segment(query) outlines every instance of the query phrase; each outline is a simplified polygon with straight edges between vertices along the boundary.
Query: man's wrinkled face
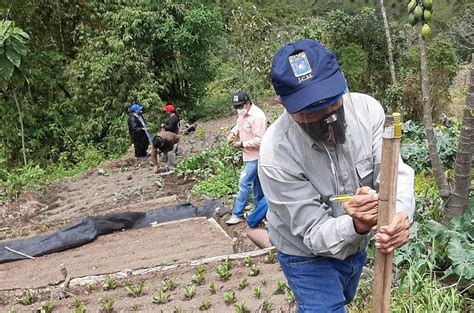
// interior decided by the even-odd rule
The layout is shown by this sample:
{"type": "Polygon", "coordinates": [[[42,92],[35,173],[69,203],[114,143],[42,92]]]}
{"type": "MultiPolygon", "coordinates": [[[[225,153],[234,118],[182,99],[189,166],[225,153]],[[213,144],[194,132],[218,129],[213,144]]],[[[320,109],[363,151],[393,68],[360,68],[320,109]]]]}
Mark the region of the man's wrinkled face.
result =
{"type": "Polygon", "coordinates": [[[313,112],[300,112],[291,114],[292,117],[297,123],[314,141],[326,143],[333,145],[344,143],[346,139],[345,135],[346,127],[344,111],[342,99],[334,104],[322,110],[313,112]]]}

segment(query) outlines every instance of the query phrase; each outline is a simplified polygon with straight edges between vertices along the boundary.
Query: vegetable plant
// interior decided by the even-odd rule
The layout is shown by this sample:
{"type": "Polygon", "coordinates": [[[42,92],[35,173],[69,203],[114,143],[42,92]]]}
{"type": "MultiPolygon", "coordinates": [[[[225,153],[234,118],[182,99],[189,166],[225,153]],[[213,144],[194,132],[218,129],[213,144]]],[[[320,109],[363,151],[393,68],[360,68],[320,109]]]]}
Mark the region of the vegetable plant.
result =
{"type": "Polygon", "coordinates": [[[153,297],[153,301],[151,302],[159,304],[163,304],[169,301],[169,294],[167,293],[163,290],[158,290],[153,297]]]}
{"type": "Polygon", "coordinates": [[[101,307],[100,311],[104,313],[110,313],[114,311],[114,307],[115,301],[112,299],[108,297],[104,297],[99,299],[100,309],[101,307]]]}
{"type": "Polygon", "coordinates": [[[36,296],[32,291],[28,290],[21,296],[20,303],[24,305],[29,305],[35,302],[37,298],[36,296]]]}
{"type": "Polygon", "coordinates": [[[163,286],[163,291],[171,291],[175,289],[176,287],[176,285],[174,281],[170,279],[165,279],[163,282],[165,286],[164,288],[163,286]]]}
{"type": "Polygon", "coordinates": [[[186,287],[183,289],[185,298],[187,300],[191,300],[195,295],[196,291],[196,287],[194,286],[188,286],[190,287],[186,287]]]}
{"type": "Polygon", "coordinates": [[[85,286],[86,291],[90,293],[95,289],[95,286],[93,284],[89,283],[88,282],[85,286]]]}
{"type": "Polygon", "coordinates": [[[83,313],[87,310],[85,310],[85,306],[84,302],[82,302],[79,298],[75,298],[74,301],[74,312],[77,313],[83,313]]]}
{"type": "Polygon", "coordinates": [[[233,264],[231,259],[228,257],[223,261],[222,265],[226,267],[229,270],[233,268],[233,264]]]}
{"type": "Polygon", "coordinates": [[[40,309],[40,313],[51,313],[53,310],[55,306],[55,305],[54,301],[50,300],[49,300],[42,302],[42,304],[40,309]]]}
{"type": "Polygon", "coordinates": [[[203,301],[200,305],[199,308],[200,311],[204,311],[209,310],[209,309],[212,305],[212,303],[208,300],[203,301]]]}
{"type": "Polygon", "coordinates": [[[276,255],[271,249],[266,257],[265,255],[264,262],[264,263],[271,264],[269,263],[274,263],[278,260],[276,258],[276,255]]]}
{"type": "Polygon", "coordinates": [[[275,292],[275,294],[284,294],[289,287],[288,286],[286,282],[283,282],[277,281],[277,288],[275,292]]]}
{"type": "Polygon", "coordinates": [[[209,289],[211,293],[212,294],[216,294],[217,292],[217,288],[214,282],[212,282],[209,287],[209,289]]]}
{"type": "Polygon", "coordinates": [[[288,288],[286,291],[287,300],[289,304],[294,304],[295,302],[295,300],[294,293],[288,288]]]}
{"type": "Polygon", "coordinates": [[[202,285],[204,283],[205,279],[204,272],[201,272],[192,276],[192,282],[198,285],[202,285]]]}
{"type": "Polygon", "coordinates": [[[261,290],[260,286],[257,286],[253,288],[253,294],[256,299],[260,299],[261,297],[261,290]]]}
{"type": "Polygon", "coordinates": [[[229,292],[225,292],[224,295],[224,302],[229,305],[229,304],[233,304],[236,303],[236,298],[234,290],[229,292]]]}
{"type": "Polygon", "coordinates": [[[234,304],[234,309],[236,313],[250,313],[250,310],[246,307],[245,302],[245,301],[239,304],[234,304]]]}
{"type": "Polygon", "coordinates": [[[126,288],[129,292],[129,296],[130,295],[133,297],[139,297],[143,295],[146,284],[147,283],[143,282],[139,284],[134,286],[132,285],[127,285],[126,288]]]}
{"type": "Polygon", "coordinates": [[[111,277],[107,275],[105,278],[105,280],[102,288],[103,288],[104,291],[113,290],[115,290],[118,286],[118,282],[114,279],[111,277]]]}
{"type": "Polygon", "coordinates": [[[225,281],[229,279],[232,274],[229,272],[229,268],[227,265],[223,264],[222,264],[218,266],[216,270],[216,273],[220,279],[225,281]]]}
{"type": "Polygon", "coordinates": [[[262,304],[262,312],[271,312],[273,307],[273,306],[272,302],[268,299],[267,300],[266,298],[262,304]]]}
{"type": "Polygon", "coordinates": [[[250,276],[257,276],[259,275],[261,271],[260,272],[260,268],[255,265],[254,265],[250,268],[249,275],[250,276]]]}
{"type": "Polygon", "coordinates": [[[251,257],[249,256],[244,259],[244,263],[246,267],[251,267],[254,263],[251,257]]]}
{"type": "Polygon", "coordinates": [[[239,282],[238,289],[241,290],[245,289],[249,284],[247,280],[247,278],[242,278],[239,282]]]}

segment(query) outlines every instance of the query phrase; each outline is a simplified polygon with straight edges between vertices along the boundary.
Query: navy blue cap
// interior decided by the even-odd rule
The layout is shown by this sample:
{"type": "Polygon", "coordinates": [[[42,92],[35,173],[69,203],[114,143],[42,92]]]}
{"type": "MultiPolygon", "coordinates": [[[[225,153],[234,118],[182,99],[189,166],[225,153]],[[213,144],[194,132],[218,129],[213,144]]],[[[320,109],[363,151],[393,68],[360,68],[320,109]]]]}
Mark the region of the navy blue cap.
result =
{"type": "Polygon", "coordinates": [[[346,90],[346,81],[341,71],[336,57],[319,43],[313,40],[301,40],[294,43],[288,44],[280,49],[276,54],[272,63],[272,80],[273,86],[276,92],[280,97],[286,110],[290,113],[296,113],[311,105],[311,112],[324,109],[335,102],[325,100],[338,96],[346,90]]]}

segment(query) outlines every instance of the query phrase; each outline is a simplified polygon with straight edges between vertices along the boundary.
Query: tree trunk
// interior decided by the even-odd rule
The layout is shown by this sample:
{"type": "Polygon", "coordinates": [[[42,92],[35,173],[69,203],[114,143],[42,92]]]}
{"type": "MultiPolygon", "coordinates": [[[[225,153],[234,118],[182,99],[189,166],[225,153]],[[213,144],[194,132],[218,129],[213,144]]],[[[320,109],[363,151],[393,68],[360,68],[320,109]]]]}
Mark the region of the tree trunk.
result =
{"type": "Polygon", "coordinates": [[[452,196],[444,213],[445,217],[450,218],[456,216],[462,216],[464,213],[469,201],[469,196],[471,180],[471,172],[474,137],[474,54],[472,54],[472,60],[470,68],[470,77],[468,90],[458,145],[458,150],[455,165],[454,184],[452,196]]]}
{"type": "MultiPolygon", "coordinates": [[[[390,71],[393,85],[397,85],[397,80],[395,72],[395,68],[392,50],[392,44],[390,31],[388,22],[385,9],[383,0],[380,0],[380,3],[381,9],[384,25],[385,33],[387,41],[390,71]]],[[[395,109],[394,113],[396,111],[396,107],[395,109]]]]}
{"type": "Polygon", "coordinates": [[[440,195],[443,199],[447,199],[450,195],[450,189],[445,176],[445,170],[440,158],[437,150],[435,134],[433,126],[431,104],[430,98],[429,81],[428,64],[426,46],[425,40],[422,38],[420,29],[417,29],[420,49],[421,70],[422,88],[423,121],[427,137],[429,154],[432,167],[436,182],[440,195]]]}
{"type": "Polygon", "coordinates": [[[19,115],[19,119],[21,130],[22,150],[24,164],[25,168],[27,165],[26,152],[24,131],[23,118],[23,114],[21,110],[20,104],[17,97],[15,87],[13,87],[13,92],[14,98],[17,108],[19,115]]]}

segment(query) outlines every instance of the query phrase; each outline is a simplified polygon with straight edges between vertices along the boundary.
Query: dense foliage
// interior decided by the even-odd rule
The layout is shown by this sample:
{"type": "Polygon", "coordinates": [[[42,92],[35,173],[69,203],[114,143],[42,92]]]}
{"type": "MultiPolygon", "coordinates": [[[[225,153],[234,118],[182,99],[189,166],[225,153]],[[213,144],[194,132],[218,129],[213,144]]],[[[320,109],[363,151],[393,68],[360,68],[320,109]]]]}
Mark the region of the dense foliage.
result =
{"type": "MultiPolygon", "coordinates": [[[[410,120],[404,123],[401,150],[402,159],[413,168],[417,172],[430,169],[430,162],[425,131],[422,125],[410,120]]],[[[456,157],[460,123],[456,118],[452,121],[449,121],[448,127],[444,125],[437,125],[435,128],[435,132],[439,154],[442,161],[447,168],[452,168],[456,157]]]]}
{"type": "MultiPolygon", "coordinates": [[[[125,123],[125,115],[131,103],[138,102],[145,106],[148,125],[152,132],[158,132],[163,117],[159,112],[165,102],[173,101],[183,116],[191,120],[224,114],[229,93],[239,89],[246,89],[258,100],[272,95],[270,72],[272,56],[282,44],[302,38],[314,38],[320,40],[338,56],[351,90],[366,92],[376,97],[388,108],[393,99],[403,97],[405,117],[419,119],[420,90],[412,88],[419,82],[419,63],[415,49],[408,49],[412,44],[403,22],[392,19],[391,26],[395,60],[404,85],[393,89],[386,60],[387,50],[383,26],[376,7],[370,2],[358,4],[359,10],[354,10],[355,3],[347,3],[346,10],[305,3],[298,5],[291,1],[260,1],[256,4],[235,0],[217,1],[203,0],[190,2],[182,0],[168,1],[132,0],[89,1],[68,0],[61,3],[51,0],[0,3],[0,12],[7,22],[13,21],[23,30],[22,35],[30,38],[28,56],[23,42],[16,51],[24,57],[20,70],[25,82],[16,85],[19,106],[15,104],[11,84],[0,92],[0,110],[1,122],[0,161],[2,167],[21,166],[23,152],[31,166],[39,165],[43,168],[52,162],[63,162],[71,166],[81,161],[81,151],[94,148],[106,158],[123,153],[130,144],[125,123]],[[20,134],[24,134],[24,149],[20,134]]],[[[454,44],[440,34],[430,47],[430,57],[435,58],[432,69],[435,110],[446,104],[449,85],[458,69],[458,60],[454,44]]],[[[8,53],[15,62],[19,59],[8,53]]]]}
{"type": "Polygon", "coordinates": [[[240,173],[242,166],[242,152],[226,144],[214,148],[205,150],[186,159],[177,164],[176,174],[184,178],[192,178],[198,180],[192,191],[195,194],[201,194],[215,199],[225,197],[234,194],[238,191],[238,184],[240,173]]]}

